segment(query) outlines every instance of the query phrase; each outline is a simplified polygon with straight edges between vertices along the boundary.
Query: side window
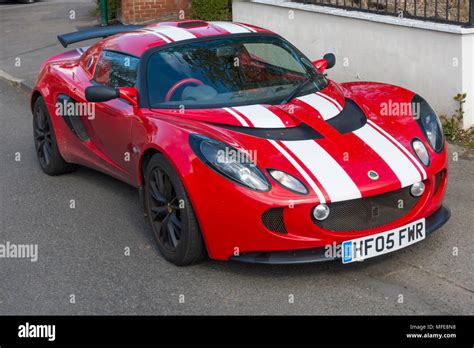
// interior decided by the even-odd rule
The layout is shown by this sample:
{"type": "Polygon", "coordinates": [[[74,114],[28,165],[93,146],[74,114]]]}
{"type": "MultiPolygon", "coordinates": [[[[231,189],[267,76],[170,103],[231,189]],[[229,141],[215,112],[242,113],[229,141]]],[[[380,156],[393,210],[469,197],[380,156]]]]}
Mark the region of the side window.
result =
{"type": "Polygon", "coordinates": [[[137,79],[137,71],[139,59],[132,56],[111,51],[104,50],[100,57],[95,70],[95,82],[116,88],[121,87],[134,87],[137,79]]]}

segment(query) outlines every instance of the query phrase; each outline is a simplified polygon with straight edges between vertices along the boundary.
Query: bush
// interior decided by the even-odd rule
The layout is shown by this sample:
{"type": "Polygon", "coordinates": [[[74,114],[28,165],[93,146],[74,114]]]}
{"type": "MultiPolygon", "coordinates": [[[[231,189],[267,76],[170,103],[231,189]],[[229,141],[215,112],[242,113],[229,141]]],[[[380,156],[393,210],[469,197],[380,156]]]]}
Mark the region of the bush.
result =
{"type": "Polygon", "coordinates": [[[462,128],[462,125],[464,113],[463,105],[465,102],[467,96],[465,92],[462,94],[457,94],[453,99],[459,103],[459,109],[455,110],[455,114],[448,118],[444,115],[440,116],[441,121],[443,126],[444,133],[447,140],[456,143],[467,146],[474,149],[474,127],[471,127],[466,130],[462,128]]]}
{"type": "MultiPolygon", "coordinates": [[[[107,5],[108,19],[109,21],[113,21],[117,19],[117,15],[120,8],[121,0],[107,0],[107,5]]],[[[100,5],[100,0],[97,0],[97,4],[95,10],[91,13],[93,16],[97,16],[99,17],[101,16],[100,5]]]]}
{"type": "Polygon", "coordinates": [[[191,19],[198,19],[208,21],[219,20],[224,21],[232,19],[231,10],[231,1],[227,0],[192,0],[192,4],[191,19]]]}
{"type": "Polygon", "coordinates": [[[108,19],[111,20],[117,19],[117,14],[119,9],[121,5],[121,1],[119,0],[107,0],[108,14],[108,19]]]}

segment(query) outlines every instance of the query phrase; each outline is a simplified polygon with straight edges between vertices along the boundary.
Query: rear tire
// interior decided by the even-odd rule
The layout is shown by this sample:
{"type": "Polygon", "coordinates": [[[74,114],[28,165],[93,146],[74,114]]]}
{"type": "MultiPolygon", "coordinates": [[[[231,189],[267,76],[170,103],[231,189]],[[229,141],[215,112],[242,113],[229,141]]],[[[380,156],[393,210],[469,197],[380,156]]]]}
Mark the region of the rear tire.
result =
{"type": "Polygon", "coordinates": [[[34,140],[37,157],[41,168],[46,174],[53,176],[69,173],[77,169],[77,165],[66,162],[61,155],[58,148],[57,141],[49,113],[43,98],[39,97],[34,104],[33,121],[34,140]]]}
{"type": "Polygon", "coordinates": [[[145,172],[145,208],[157,242],[158,248],[166,260],[178,266],[184,266],[198,263],[206,257],[206,251],[204,243],[194,211],[182,182],[171,163],[162,154],[155,154],[149,162],[145,172]]]}

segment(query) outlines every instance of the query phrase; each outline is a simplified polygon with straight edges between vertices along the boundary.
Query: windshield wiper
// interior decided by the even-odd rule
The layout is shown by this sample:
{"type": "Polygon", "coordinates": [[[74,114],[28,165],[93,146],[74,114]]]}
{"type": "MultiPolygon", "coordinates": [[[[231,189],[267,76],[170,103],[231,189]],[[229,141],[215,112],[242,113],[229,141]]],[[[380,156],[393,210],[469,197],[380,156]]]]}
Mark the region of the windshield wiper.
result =
{"type": "Polygon", "coordinates": [[[298,84],[290,93],[280,104],[281,105],[287,104],[293,100],[309,83],[314,82],[315,82],[315,77],[311,75],[310,76],[298,84]]]}

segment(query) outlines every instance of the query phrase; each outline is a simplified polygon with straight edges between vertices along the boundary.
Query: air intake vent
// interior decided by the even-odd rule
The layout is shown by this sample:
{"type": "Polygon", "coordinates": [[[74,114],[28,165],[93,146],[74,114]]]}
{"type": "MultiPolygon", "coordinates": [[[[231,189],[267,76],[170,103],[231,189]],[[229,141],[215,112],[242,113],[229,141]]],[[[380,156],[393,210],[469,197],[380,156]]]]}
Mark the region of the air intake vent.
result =
{"type": "Polygon", "coordinates": [[[329,204],[330,210],[330,215],[326,220],[320,221],[313,219],[313,222],[318,226],[327,230],[341,232],[351,232],[374,228],[388,224],[401,219],[413,209],[419,201],[420,197],[413,197],[410,193],[409,187],[379,195],[352,200],[333,203],[329,204]]]}
{"type": "Polygon", "coordinates": [[[327,123],[338,130],[340,133],[345,134],[356,130],[361,128],[367,123],[367,119],[364,113],[356,103],[350,99],[346,99],[344,108],[340,114],[335,117],[328,120],[327,123]]]}
{"type": "Polygon", "coordinates": [[[226,125],[219,125],[219,126],[233,131],[242,133],[257,137],[266,139],[286,141],[305,140],[311,140],[315,139],[322,138],[322,135],[307,125],[303,123],[295,127],[287,128],[256,128],[236,126],[226,125]]]}
{"type": "Polygon", "coordinates": [[[191,21],[185,21],[178,23],[177,27],[182,28],[190,28],[195,27],[208,26],[208,23],[204,21],[197,20],[193,20],[191,21]]]}
{"type": "Polygon", "coordinates": [[[283,220],[283,208],[274,208],[266,210],[262,216],[262,221],[266,228],[273,232],[281,233],[285,233],[286,235],[287,231],[283,220]]]}
{"type": "Polygon", "coordinates": [[[434,192],[437,193],[442,179],[444,174],[444,170],[439,172],[438,172],[435,177],[435,187],[434,192]]]}

